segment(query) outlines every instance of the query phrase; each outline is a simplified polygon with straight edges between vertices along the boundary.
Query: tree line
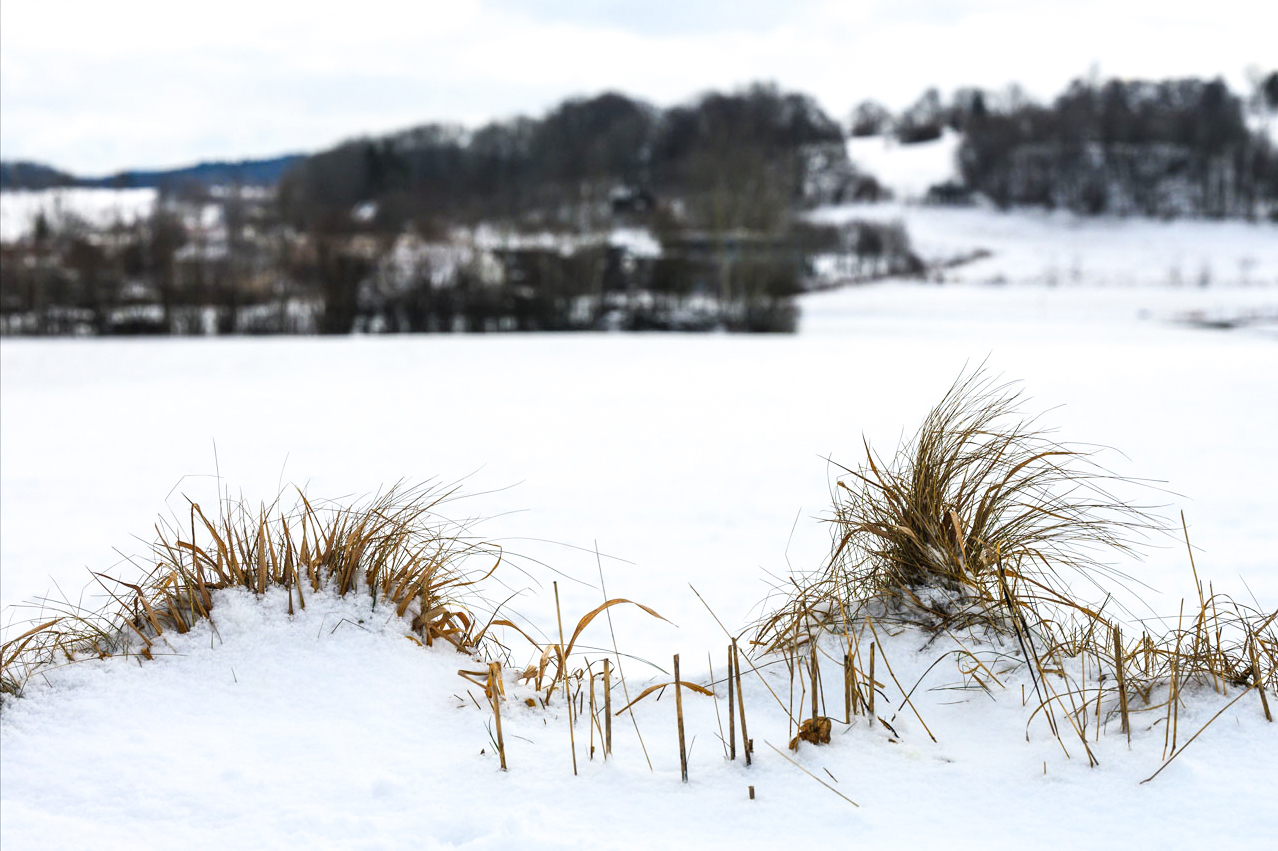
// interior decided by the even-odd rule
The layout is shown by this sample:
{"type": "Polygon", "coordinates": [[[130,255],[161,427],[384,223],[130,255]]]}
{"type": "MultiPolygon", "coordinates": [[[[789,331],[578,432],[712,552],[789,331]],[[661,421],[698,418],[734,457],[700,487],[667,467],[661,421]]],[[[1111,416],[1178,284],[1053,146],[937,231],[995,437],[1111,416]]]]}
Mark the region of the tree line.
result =
{"type": "Polygon", "coordinates": [[[426,228],[452,223],[503,220],[534,227],[580,229],[607,213],[618,189],[630,191],[632,203],[651,206],[655,199],[676,199],[690,223],[706,226],[769,227],[795,205],[817,202],[812,171],[817,167],[849,176],[841,127],[809,97],[760,84],[737,93],[709,93],[691,103],[663,110],[617,93],[567,100],[538,120],[524,117],[491,123],[472,131],[448,124],[430,124],[385,137],[353,140],[308,158],[285,174],[278,189],[285,218],[296,227],[325,227],[361,202],[376,203],[376,227],[399,231],[408,222],[426,228]]]}
{"type": "Polygon", "coordinates": [[[864,251],[865,262],[844,265],[856,274],[918,266],[899,227],[861,223],[851,237],[806,225],[800,214],[805,207],[842,199],[857,177],[846,157],[841,128],[809,98],[762,85],[731,93],[712,93],[667,111],[615,94],[567,101],[540,119],[517,118],[469,131],[436,123],[378,139],[352,140],[293,164],[273,194],[235,190],[205,191],[194,185],[162,195],[151,218],[95,232],[78,222],[42,222],[26,243],[5,246],[1,308],[7,333],[307,333],[631,329],[787,331],[795,327],[794,297],[807,285],[817,253],[864,251]]]}
{"type": "Polygon", "coordinates": [[[1114,213],[1152,216],[1269,217],[1278,220],[1278,156],[1268,135],[1249,125],[1249,114],[1268,121],[1278,107],[1278,74],[1271,74],[1260,87],[1250,106],[1219,80],[1112,81],[1076,81],[1050,105],[1024,104],[1004,112],[983,111],[971,114],[965,124],[958,164],[965,186],[1001,206],[1038,205],[1086,214],[1114,213]]]}
{"type": "MultiPolygon", "coordinates": [[[[30,235],[0,250],[0,331],[7,333],[296,333],[628,329],[793,330],[795,295],[817,284],[817,266],[828,270],[819,284],[926,273],[901,226],[852,221],[840,228],[813,228],[801,214],[815,205],[885,198],[885,191],[847,159],[844,127],[803,94],[760,84],[731,93],[712,92],[667,110],[615,93],[566,101],[539,118],[520,117],[471,129],[435,123],[383,137],[355,139],[290,163],[274,189],[205,186],[197,179],[165,186],[150,217],[96,229],[70,215],[54,222],[42,215],[30,235]]],[[[1278,217],[1278,160],[1264,126],[1278,111],[1278,74],[1269,74],[1243,99],[1218,80],[1077,81],[1049,105],[1037,104],[1014,87],[997,93],[966,87],[947,99],[931,88],[898,115],[870,101],[855,108],[846,127],[853,134],[893,134],[902,145],[926,142],[949,130],[961,134],[957,167],[963,183],[935,188],[931,200],[960,203],[979,193],[1001,206],[1035,204],[1089,213],[1278,217]]],[[[24,167],[18,171],[39,180],[62,179],[24,167]]]]}

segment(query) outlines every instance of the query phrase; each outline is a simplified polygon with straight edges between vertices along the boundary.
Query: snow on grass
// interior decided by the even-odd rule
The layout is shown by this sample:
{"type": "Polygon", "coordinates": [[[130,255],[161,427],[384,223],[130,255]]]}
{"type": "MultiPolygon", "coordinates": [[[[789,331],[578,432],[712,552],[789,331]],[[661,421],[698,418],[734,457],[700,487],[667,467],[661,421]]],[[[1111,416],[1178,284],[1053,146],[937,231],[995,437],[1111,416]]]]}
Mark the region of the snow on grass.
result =
{"type": "MultiPolygon", "coordinates": [[[[625,606],[612,610],[620,648],[667,670],[677,651],[686,680],[709,682],[708,651],[721,678],[726,638],[690,589],[692,583],[734,631],[753,619],[774,575],[817,565],[827,549],[828,472],[822,456],[855,466],[864,436],[885,453],[914,428],[967,363],[1018,378],[1062,438],[1116,446],[1106,461],[1120,473],[1164,480],[1166,515],[1186,510],[1201,576],[1270,611],[1278,602],[1278,458],[1269,448],[1278,427],[1278,349],[1264,332],[1206,330],[1168,320],[1221,299],[1233,310],[1273,303],[1273,284],[1225,287],[1110,286],[1108,272],[1216,242],[1222,259],[1244,251],[1269,264],[1269,232],[1244,225],[1143,226],[1127,260],[1099,222],[1076,241],[1084,270],[1079,286],[1033,285],[1032,263],[1076,237],[1074,225],[1048,217],[918,211],[937,242],[1001,226],[1008,287],[890,283],[804,297],[801,333],[782,337],[622,335],[0,342],[0,596],[6,608],[57,586],[74,599],[93,569],[128,575],[114,548],[140,553],[163,503],[185,518],[184,494],[212,504],[218,471],[236,496],[268,501],[290,480],[319,496],[360,496],[397,481],[466,476],[473,496],[464,513],[492,517],[476,530],[563,573],[523,560],[507,574],[516,611],[553,633],[552,579],[559,582],[566,626],[602,602],[593,546],[601,548],[608,593],[653,606],[677,628],[625,606]]],[[[856,810],[770,751],[790,738],[786,715],[748,669],[746,701],[758,762],[750,769],[723,760],[712,700],[686,694],[691,784],[680,784],[671,694],[635,707],[655,770],[650,773],[627,717],[614,718],[616,761],[590,763],[584,723],[577,734],[580,775],[574,779],[561,707],[522,709],[520,686],[502,715],[511,771],[499,772],[486,728],[492,713],[471,703],[457,669],[475,666],[448,650],[420,648],[361,598],[314,597],[290,622],[283,597],[223,591],[214,609],[216,632],[202,625],[150,663],[119,659],[73,665],[38,681],[0,717],[0,827],[8,847],[136,847],[138,837],[166,837],[184,846],[477,847],[774,846],[781,842],[971,844],[1251,844],[1278,829],[1269,800],[1278,741],[1250,695],[1223,716],[1152,784],[1136,785],[1162,763],[1163,725],[1146,716],[1128,749],[1113,720],[1094,746],[1100,767],[1063,752],[1021,705],[1022,674],[994,694],[954,690],[954,666],[939,664],[914,694],[934,743],[880,673],[899,741],[863,721],[795,758],[862,806],[856,810]]],[[[1159,590],[1145,595],[1154,610],[1169,614],[1194,587],[1183,545],[1168,541],[1123,568],[1159,590]]],[[[887,657],[907,690],[943,649],[909,632],[884,640],[887,657]]],[[[1180,715],[1181,743],[1225,702],[1212,694],[1193,694],[1180,715]]],[[[668,675],[623,658],[632,693],[668,675]]],[[[602,618],[578,642],[592,660],[611,642],[602,618]]],[[[783,664],[765,670],[783,700],[789,685],[783,664]]]]}
{"type": "Polygon", "coordinates": [[[130,224],[151,214],[158,193],[152,188],[111,189],[75,187],[38,190],[17,190],[0,192],[0,242],[13,242],[33,234],[38,216],[43,213],[50,225],[57,225],[70,218],[82,220],[95,229],[106,228],[118,222],[130,224]]]}

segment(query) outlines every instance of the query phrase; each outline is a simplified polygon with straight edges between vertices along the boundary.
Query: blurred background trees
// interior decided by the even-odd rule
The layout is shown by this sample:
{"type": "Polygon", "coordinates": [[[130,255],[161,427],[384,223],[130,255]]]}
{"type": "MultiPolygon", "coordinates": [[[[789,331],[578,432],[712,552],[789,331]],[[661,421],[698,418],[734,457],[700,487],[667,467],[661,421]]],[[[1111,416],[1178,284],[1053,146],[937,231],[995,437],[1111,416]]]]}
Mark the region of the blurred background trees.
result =
{"type": "MultiPolygon", "coordinates": [[[[930,188],[922,203],[963,204],[982,196],[999,206],[1037,205],[1085,214],[1278,218],[1278,160],[1270,133],[1278,107],[1278,72],[1256,72],[1249,92],[1239,96],[1218,80],[1078,80],[1048,105],[1036,103],[1014,84],[996,92],[965,86],[946,96],[930,87],[898,114],[872,99],[856,104],[844,129],[808,96],[762,84],[727,93],[712,92],[665,110],[615,92],[567,100],[538,118],[518,117],[470,129],[438,122],[375,138],[352,139],[315,154],[244,163],[215,163],[167,172],[129,172],[109,179],[161,187],[159,199],[148,217],[93,226],[68,213],[40,214],[28,233],[0,250],[0,332],[39,334],[202,334],[631,329],[791,330],[795,323],[794,295],[814,285],[817,259],[847,280],[926,273],[901,225],[856,220],[834,230],[810,227],[803,214],[817,205],[882,201],[890,193],[848,158],[847,137],[881,136],[888,145],[923,145],[945,138],[957,145],[956,179],[930,188]]],[[[5,186],[99,185],[32,163],[12,163],[0,170],[5,186]]]]}

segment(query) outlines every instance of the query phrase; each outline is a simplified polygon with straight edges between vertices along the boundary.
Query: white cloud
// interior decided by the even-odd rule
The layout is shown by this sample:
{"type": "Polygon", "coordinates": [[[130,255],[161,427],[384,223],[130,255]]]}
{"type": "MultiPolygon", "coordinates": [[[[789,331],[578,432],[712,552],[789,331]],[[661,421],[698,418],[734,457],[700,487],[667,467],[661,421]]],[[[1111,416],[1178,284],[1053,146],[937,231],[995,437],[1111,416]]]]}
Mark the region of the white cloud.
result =
{"type": "Polygon", "coordinates": [[[436,120],[477,121],[542,110],[566,96],[613,88],[666,105],[702,91],[766,78],[811,93],[833,114],[843,116],[858,99],[875,96],[899,108],[931,84],[947,92],[963,84],[998,87],[1017,80],[1037,96],[1048,97],[1096,63],[1102,73],[1129,76],[1224,75],[1241,87],[1244,67],[1270,58],[1278,14],[1246,0],[1211,3],[1087,0],[1067,5],[1006,0],[853,0],[846,2],[639,3],[607,0],[585,10],[564,0],[404,3],[375,0],[295,4],[233,1],[217,4],[5,1],[0,10],[0,143],[5,159],[34,158],[87,174],[140,165],[175,165],[203,158],[254,156],[322,147],[344,137],[436,120]]]}

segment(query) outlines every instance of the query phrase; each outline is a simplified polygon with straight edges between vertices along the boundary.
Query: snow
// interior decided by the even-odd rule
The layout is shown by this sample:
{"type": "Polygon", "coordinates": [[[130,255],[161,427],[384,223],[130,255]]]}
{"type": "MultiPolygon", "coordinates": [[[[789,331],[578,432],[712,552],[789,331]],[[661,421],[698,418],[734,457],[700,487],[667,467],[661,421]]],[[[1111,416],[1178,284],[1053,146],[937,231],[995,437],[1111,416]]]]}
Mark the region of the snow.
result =
{"type": "Polygon", "coordinates": [[[615,227],[609,235],[609,244],[614,247],[624,249],[632,256],[638,258],[659,258],[661,254],[661,244],[647,228],[631,227],[615,227]]]}
{"type": "Polygon", "coordinates": [[[557,252],[566,256],[584,248],[593,247],[602,243],[623,250],[635,258],[658,258],[661,253],[660,243],[647,228],[632,226],[617,226],[605,233],[571,233],[550,231],[520,232],[488,224],[481,224],[471,232],[460,231],[453,236],[455,240],[468,242],[477,248],[489,251],[538,249],[557,252]]]}
{"type": "MultiPolygon", "coordinates": [[[[906,218],[918,246],[937,255],[985,246],[992,258],[945,272],[950,283],[888,282],[804,297],[800,334],[791,336],[539,335],[240,339],[236,340],[0,340],[0,598],[8,620],[25,614],[9,607],[58,587],[74,600],[94,569],[129,576],[120,554],[142,553],[157,512],[215,499],[216,475],[255,504],[293,481],[319,497],[361,496],[393,482],[470,476],[456,516],[489,516],[478,528],[524,558],[509,568],[513,610],[551,632],[555,619],[550,582],[558,580],[566,628],[600,602],[595,542],[610,595],[653,606],[677,628],[625,606],[612,609],[620,649],[668,670],[679,652],[684,678],[701,684],[722,673],[727,638],[688,586],[693,585],[734,632],[749,623],[777,576],[818,565],[827,548],[828,456],[847,465],[860,459],[862,434],[884,453],[915,426],[965,366],[979,363],[1017,379],[1062,438],[1116,447],[1105,459],[1116,472],[1162,480],[1164,515],[1186,511],[1200,575],[1269,611],[1278,605],[1278,455],[1278,353],[1271,324],[1217,330],[1180,321],[1191,314],[1252,315],[1272,310],[1278,288],[1273,228],[1233,223],[1074,222],[1060,217],[888,206],[856,210],[906,218]],[[1218,270],[1208,286],[1172,285],[1147,263],[1197,265],[1200,251],[1218,270]],[[1041,273],[1054,255],[1063,269],[1076,254],[1080,275],[1049,286],[1041,273]],[[1256,259],[1245,283],[1230,272],[1242,256],[1256,259]]],[[[357,598],[308,597],[308,608],[289,620],[283,598],[224,591],[215,605],[216,632],[202,625],[149,662],[119,659],[73,665],[39,679],[0,715],[0,827],[6,847],[136,847],[140,838],[188,847],[773,847],[780,843],[966,845],[1261,846],[1278,828],[1270,801],[1278,738],[1252,695],[1238,701],[1151,784],[1137,785],[1162,763],[1163,724],[1144,716],[1129,748],[1112,719],[1093,746],[1101,765],[1066,756],[1021,700],[1022,673],[993,694],[949,690],[960,675],[943,661],[914,693],[935,743],[885,679],[895,743],[881,725],[835,723],[834,743],[792,756],[861,806],[855,809],[772,751],[789,740],[787,718],[753,672],[744,672],[755,766],[724,761],[712,700],[685,693],[691,783],[680,784],[671,693],[635,707],[653,768],[650,772],[627,716],[614,718],[615,760],[589,760],[587,727],[577,727],[578,777],[574,777],[562,705],[529,710],[514,679],[502,719],[511,770],[499,771],[489,738],[490,711],[475,708],[457,671],[475,663],[404,638],[405,626],[357,598]]],[[[1154,587],[1149,605],[1167,614],[1194,588],[1183,545],[1170,539],[1123,567],[1154,587]]],[[[880,637],[888,661],[907,690],[935,657],[912,633],[880,637]]],[[[1209,691],[1191,694],[1179,723],[1182,743],[1226,702],[1209,691]]],[[[669,675],[623,658],[631,693],[669,675]]],[[[599,621],[580,640],[591,660],[610,639],[599,621]]],[[[790,685],[782,664],[764,670],[783,701],[790,685]]],[[[822,663],[832,695],[835,663],[822,663]]]]}
{"type": "Polygon", "coordinates": [[[1270,291],[1260,299],[1273,303],[1273,287],[1278,284],[1278,227],[1274,223],[1188,219],[1162,221],[1111,216],[1083,217],[1062,211],[1021,210],[1009,214],[981,207],[949,207],[886,203],[845,205],[812,211],[813,221],[830,224],[853,220],[903,222],[915,250],[930,264],[967,256],[976,248],[990,252],[990,257],[944,271],[945,280],[984,283],[1026,283],[1066,287],[1104,287],[1157,286],[1171,292],[1208,287],[1265,287],[1270,291]]]}
{"type": "Polygon", "coordinates": [[[95,229],[108,227],[118,222],[129,224],[150,215],[158,193],[152,188],[110,189],[76,187],[40,190],[17,190],[0,192],[0,242],[13,242],[30,235],[33,231],[39,214],[43,211],[50,224],[57,224],[69,215],[83,220],[95,229]]]}
{"type": "Polygon", "coordinates": [[[903,145],[892,135],[849,138],[847,144],[848,157],[859,170],[873,176],[900,200],[911,201],[921,199],[933,185],[958,180],[956,158],[961,135],[947,128],[937,140],[903,145]]]}

